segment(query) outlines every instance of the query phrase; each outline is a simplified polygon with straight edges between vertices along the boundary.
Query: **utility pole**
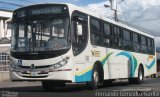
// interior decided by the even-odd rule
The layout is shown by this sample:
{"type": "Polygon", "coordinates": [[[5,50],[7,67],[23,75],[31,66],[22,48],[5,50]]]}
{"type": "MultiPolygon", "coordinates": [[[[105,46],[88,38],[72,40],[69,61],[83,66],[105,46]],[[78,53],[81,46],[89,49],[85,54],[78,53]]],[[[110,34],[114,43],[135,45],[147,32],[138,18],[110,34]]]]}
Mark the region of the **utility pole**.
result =
{"type": "Polygon", "coordinates": [[[117,20],[117,7],[116,0],[110,0],[111,11],[112,9],[114,12],[114,18],[116,22],[117,20]]]}
{"type": "Polygon", "coordinates": [[[116,8],[115,13],[115,21],[118,21],[117,10],[116,8]]]}
{"type": "Polygon", "coordinates": [[[115,1],[117,0],[110,0],[110,7],[109,5],[105,5],[103,6],[107,8],[108,7],[112,8],[110,9],[114,11],[114,17],[115,21],[118,21],[118,16],[117,11],[118,13],[118,9],[117,5],[125,0],[121,0],[118,2],[115,1]]]}

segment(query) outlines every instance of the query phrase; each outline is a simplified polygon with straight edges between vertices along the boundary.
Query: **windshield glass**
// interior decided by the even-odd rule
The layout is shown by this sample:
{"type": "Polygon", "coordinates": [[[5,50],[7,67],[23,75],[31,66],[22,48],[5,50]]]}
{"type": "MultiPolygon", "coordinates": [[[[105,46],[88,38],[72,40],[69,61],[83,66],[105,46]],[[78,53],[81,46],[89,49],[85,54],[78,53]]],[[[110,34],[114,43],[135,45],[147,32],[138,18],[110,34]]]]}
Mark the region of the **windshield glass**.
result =
{"type": "Polygon", "coordinates": [[[24,21],[26,20],[21,21],[17,21],[14,23],[13,21],[12,36],[12,52],[31,52],[48,51],[52,51],[57,50],[68,49],[69,47],[69,39],[68,41],[69,35],[68,33],[69,29],[69,19],[65,17],[66,18],[55,18],[47,20],[34,20],[28,21],[30,20],[24,21]]]}

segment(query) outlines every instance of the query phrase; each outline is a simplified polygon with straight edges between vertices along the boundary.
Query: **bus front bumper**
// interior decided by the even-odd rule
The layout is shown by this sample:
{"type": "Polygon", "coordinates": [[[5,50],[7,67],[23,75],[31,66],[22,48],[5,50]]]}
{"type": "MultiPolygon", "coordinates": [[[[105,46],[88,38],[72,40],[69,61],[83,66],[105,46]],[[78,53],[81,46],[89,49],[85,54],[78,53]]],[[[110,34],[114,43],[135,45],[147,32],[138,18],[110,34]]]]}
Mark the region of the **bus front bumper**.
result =
{"type": "Polygon", "coordinates": [[[72,73],[71,69],[66,69],[62,70],[58,70],[50,72],[40,71],[31,71],[33,72],[27,71],[16,71],[10,70],[10,79],[13,81],[39,81],[50,80],[57,81],[55,80],[60,81],[73,82],[72,79],[73,79],[72,74],[72,73]]]}

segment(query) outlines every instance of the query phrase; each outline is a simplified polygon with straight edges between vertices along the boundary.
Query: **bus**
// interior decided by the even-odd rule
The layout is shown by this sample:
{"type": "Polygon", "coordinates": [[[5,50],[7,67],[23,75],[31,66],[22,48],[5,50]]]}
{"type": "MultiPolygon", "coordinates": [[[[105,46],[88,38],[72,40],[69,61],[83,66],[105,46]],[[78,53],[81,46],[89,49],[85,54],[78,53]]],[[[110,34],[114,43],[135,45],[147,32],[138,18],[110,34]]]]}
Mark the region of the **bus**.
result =
{"type": "Polygon", "coordinates": [[[110,19],[105,19],[98,15],[94,13],[87,11],[82,8],[72,4],[62,4],[54,3],[48,4],[41,4],[31,5],[24,7],[18,9],[13,12],[12,23],[11,51],[10,74],[10,79],[13,81],[42,81],[42,87],[46,90],[53,90],[55,86],[65,86],[66,83],[86,83],[86,87],[92,89],[96,89],[100,86],[110,83],[117,79],[128,79],[130,83],[135,83],[139,84],[143,82],[144,77],[148,76],[152,74],[156,73],[156,62],[155,49],[154,36],[148,34],[144,32],[112,20],[110,19]]]}

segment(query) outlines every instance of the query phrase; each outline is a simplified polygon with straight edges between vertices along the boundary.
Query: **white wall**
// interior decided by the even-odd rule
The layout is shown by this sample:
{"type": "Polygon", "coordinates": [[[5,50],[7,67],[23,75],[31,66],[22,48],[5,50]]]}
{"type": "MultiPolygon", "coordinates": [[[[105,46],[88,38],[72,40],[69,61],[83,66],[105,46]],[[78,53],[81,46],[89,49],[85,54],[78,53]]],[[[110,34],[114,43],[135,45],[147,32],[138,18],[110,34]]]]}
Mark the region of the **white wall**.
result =
{"type": "Polygon", "coordinates": [[[0,10],[0,39],[4,38],[5,36],[10,37],[11,37],[11,31],[9,30],[7,34],[6,36],[5,34],[5,27],[4,27],[6,19],[9,18],[7,19],[11,19],[13,12],[0,10]]]}
{"type": "Polygon", "coordinates": [[[2,17],[11,18],[12,16],[12,12],[6,11],[1,11],[0,9],[0,17],[2,17]]]}

